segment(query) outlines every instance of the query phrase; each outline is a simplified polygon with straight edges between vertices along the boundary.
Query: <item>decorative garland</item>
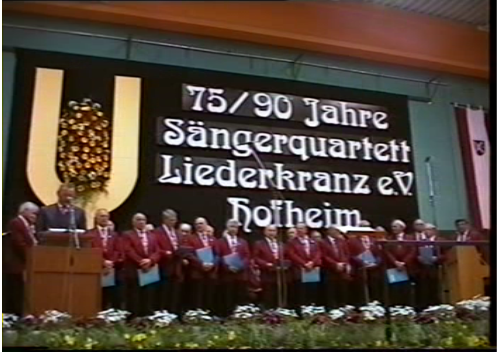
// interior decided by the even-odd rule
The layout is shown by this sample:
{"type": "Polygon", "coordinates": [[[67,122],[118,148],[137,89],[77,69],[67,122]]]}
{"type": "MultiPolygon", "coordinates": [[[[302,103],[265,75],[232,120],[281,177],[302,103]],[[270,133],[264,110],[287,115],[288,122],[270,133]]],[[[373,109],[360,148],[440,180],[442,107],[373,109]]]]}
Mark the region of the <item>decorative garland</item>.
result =
{"type": "Polygon", "coordinates": [[[105,191],[110,177],[111,157],[111,123],[101,110],[101,105],[86,97],[80,102],[70,101],[64,109],[59,126],[57,162],[58,175],[66,183],[75,184],[78,198],[85,204],[95,195],[105,191]]]}

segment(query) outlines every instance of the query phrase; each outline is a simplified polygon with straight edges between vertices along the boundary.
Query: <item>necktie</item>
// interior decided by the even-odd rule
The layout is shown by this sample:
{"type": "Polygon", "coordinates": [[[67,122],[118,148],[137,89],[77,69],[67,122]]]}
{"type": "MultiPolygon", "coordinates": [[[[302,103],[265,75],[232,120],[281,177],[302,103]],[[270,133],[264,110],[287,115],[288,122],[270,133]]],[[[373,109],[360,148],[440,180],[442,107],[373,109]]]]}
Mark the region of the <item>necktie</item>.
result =
{"type": "Polygon", "coordinates": [[[330,238],[330,241],[333,248],[335,254],[338,255],[338,251],[339,249],[337,245],[336,240],[332,238],[330,238]]]}
{"type": "Polygon", "coordinates": [[[165,230],[167,234],[168,235],[172,245],[175,251],[178,247],[178,243],[177,238],[173,230],[165,226],[165,230]]]}
{"type": "Polygon", "coordinates": [[[275,259],[278,259],[278,246],[276,240],[270,240],[270,245],[273,255],[275,259]]]}
{"type": "Polygon", "coordinates": [[[236,237],[234,236],[228,236],[228,239],[230,247],[232,253],[235,253],[237,249],[238,241],[236,237]]]}
{"type": "Polygon", "coordinates": [[[305,251],[308,257],[309,255],[310,257],[310,244],[308,240],[306,239],[301,241],[304,246],[305,251]]]}
{"type": "Polygon", "coordinates": [[[107,249],[107,242],[108,238],[107,233],[107,229],[105,228],[101,228],[103,229],[100,229],[101,238],[103,246],[104,251],[108,250],[107,249]]]}
{"type": "Polygon", "coordinates": [[[363,248],[364,246],[365,250],[369,250],[371,246],[370,247],[370,242],[369,238],[365,237],[363,237],[362,240],[363,248]]]}
{"type": "Polygon", "coordinates": [[[201,239],[204,247],[208,247],[209,245],[207,236],[203,233],[201,235],[201,239]]]}
{"type": "Polygon", "coordinates": [[[146,232],[141,232],[140,236],[141,238],[141,240],[144,250],[145,253],[148,254],[148,240],[146,232]]]}

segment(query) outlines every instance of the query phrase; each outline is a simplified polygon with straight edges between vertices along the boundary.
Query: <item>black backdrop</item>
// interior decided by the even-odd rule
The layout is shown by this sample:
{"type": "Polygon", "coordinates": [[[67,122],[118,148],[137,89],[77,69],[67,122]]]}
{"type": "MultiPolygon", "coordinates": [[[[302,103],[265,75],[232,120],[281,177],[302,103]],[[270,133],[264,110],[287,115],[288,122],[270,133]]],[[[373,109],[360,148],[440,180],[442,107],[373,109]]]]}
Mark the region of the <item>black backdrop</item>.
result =
{"type": "MultiPolygon", "coordinates": [[[[303,124],[296,121],[280,121],[246,117],[206,114],[182,111],[182,83],[279,93],[376,105],[387,109],[390,117],[390,130],[362,130],[348,127],[322,126],[318,130],[323,133],[352,135],[390,138],[395,137],[411,142],[410,130],[406,96],[269,78],[151,64],[38,51],[17,51],[17,70],[4,195],[4,222],[14,215],[19,204],[28,200],[38,201],[28,183],[26,175],[26,160],[35,67],[65,69],[63,103],[88,97],[101,103],[106,114],[112,115],[113,84],[115,75],[143,77],[140,130],[140,168],[138,181],[132,194],[120,207],[112,212],[112,216],[119,229],[127,229],[132,214],[138,211],[144,212],[155,225],[159,222],[161,209],[169,207],[177,210],[182,221],[191,222],[197,216],[205,216],[220,231],[228,215],[227,197],[242,196],[250,199],[254,205],[268,203],[272,192],[264,190],[246,190],[221,188],[163,185],[156,182],[158,154],[181,155],[234,159],[228,151],[222,151],[167,147],[157,143],[158,117],[164,116],[202,120],[263,126],[263,130],[276,127],[297,129],[300,134],[309,134],[303,124]]],[[[284,192],[285,198],[294,200],[303,207],[311,206],[318,207],[324,200],[339,208],[360,208],[364,217],[376,225],[387,226],[391,219],[398,218],[410,221],[419,216],[414,181],[413,197],[401,197],[324,194],[301,192],[284,192]]],[[[330,168],[334,171],[365,172],[375,176],[386,175],[392,170],[413,171],[413,160],[408,164],[398,164],[325,159],[307,161],[307,168],[317,165],[319,169],[330,168]]],[[[262,158],[267,162],[302,164],[296,156],[266,156],[262,158]]],[[[251,156],[245,162],[253,163],[251,156]]]]}

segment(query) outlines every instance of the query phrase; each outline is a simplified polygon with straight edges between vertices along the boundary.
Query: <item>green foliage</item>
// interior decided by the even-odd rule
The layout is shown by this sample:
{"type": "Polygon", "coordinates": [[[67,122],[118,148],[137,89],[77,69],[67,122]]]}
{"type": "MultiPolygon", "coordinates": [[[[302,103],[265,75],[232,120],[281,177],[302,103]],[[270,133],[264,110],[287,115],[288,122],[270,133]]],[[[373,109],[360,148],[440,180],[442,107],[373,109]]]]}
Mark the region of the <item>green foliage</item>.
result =
{"type": "Polygon", "coordinates": [[[457,320],[427,324],[420,324],[413,322],[398,322],[393,325],[393,342],[388,344],[385,337],[385,325],[381,323],[336,324],[332,323],[314,324],[309,320],[298,320],[279,325],[271,325],[254,322],[243,323],[233,322],[196,325],[175,323],[163,328],[139,327],[120,323],[107,326],[54,328],[26,327],[16,330],[3,330],[3,346],[45,346],[51,349],[206,349],[284,348],[305,349],[330,348],[430,348],[480,348],[488,346],[487,332],[489,327],[487,320],[467,322],[457,320]]]}

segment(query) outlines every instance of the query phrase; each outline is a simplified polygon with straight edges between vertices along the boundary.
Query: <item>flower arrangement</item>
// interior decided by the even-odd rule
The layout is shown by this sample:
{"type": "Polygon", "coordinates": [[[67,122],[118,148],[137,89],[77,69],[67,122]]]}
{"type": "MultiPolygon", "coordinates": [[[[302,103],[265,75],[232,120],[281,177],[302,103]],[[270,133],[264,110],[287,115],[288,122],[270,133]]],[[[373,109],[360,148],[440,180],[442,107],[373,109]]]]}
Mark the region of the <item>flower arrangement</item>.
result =
{"type": "Polygon", "coordinates": [[[366,306],[358,308],[347,306],[325,312],[323,307],[303,307],[301,320],[293,310],[281,309],[263,311],[252,304],[235,308],[234,315],[223,324],[216,324],[217,319],[201,309],[185,312],[182,326],[175,315],[165,311],[157,311],[152,315],[140,319],[140,324],[127,320],[129,312],[118,310],[108,310],[99,313],[96,319],[89,319],[90,324],[82,328],[68,314],[50,310],[38,317],[32,316],[21,318],[8,314],[3,314],[3,346],[45,346],[51,349],[204,349],[289,348],[302,349],[325,348],[451,348],[471,348],[488,347],[488,337],[489,322],[484,313],[489,309],[489,300],[485,297],[457,303],[455,306],[443,305],[429,308],[418,314],[411,307],[390,307],[391,316],[398,320],[393,326],[393,340],[386,342],[385,323],[382,318],[385,311],[379,302],[372,302],[366,306]],[[477,315],[475,320],[463,319],[455,312],[465,310],[477,315]],[[434,324],[426,324],[431,317],[434,324]],[[98,325],[99,321],[108,323],[98,325]],[[336,325],[332,329],[329,324],[336,325]]]}
{"type": "Polygon", "coordinates": [[[130,312],[114,309],[107,309],[109,310],[102,311],[97,314],[97,318],[102,320],[106,322],[107,323],[115,323],[124,322],[130,314],[130,312]]]}
{"type": "Polygon", "coordinates": [[[59,125],[57,156],[57,168],[60,178],[66,183],[74,184],[79,197],[84,203],[89,201],[91,197],[97,193],[106,191],[107,183],[110,177],[111,157],[111,123],[107,116],[102,112],[101,105],[86,97],[81,102],[70,101],[63,110],[59,125]]]}

